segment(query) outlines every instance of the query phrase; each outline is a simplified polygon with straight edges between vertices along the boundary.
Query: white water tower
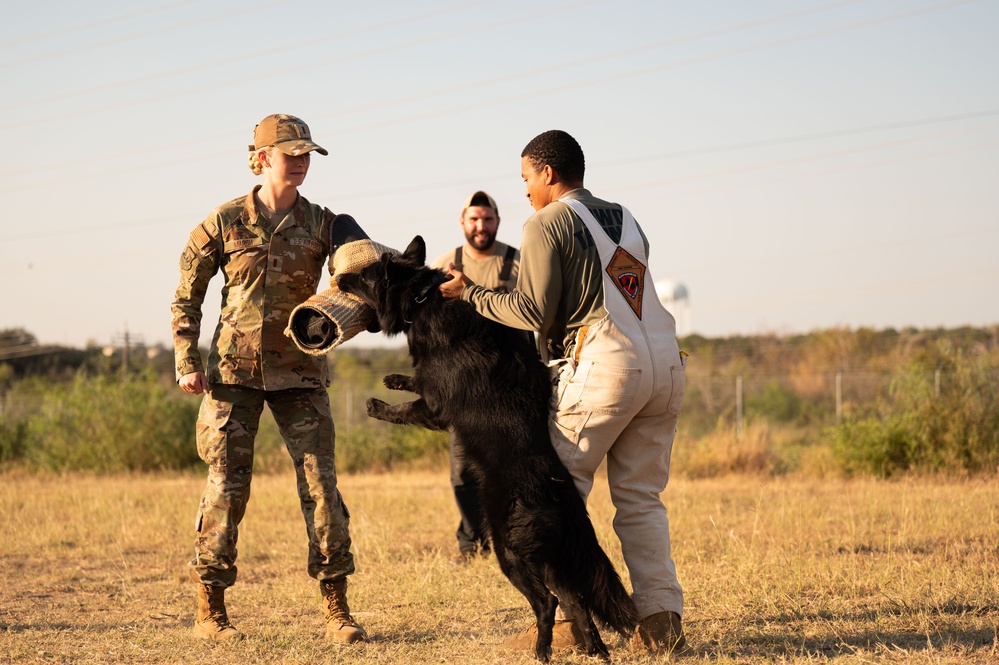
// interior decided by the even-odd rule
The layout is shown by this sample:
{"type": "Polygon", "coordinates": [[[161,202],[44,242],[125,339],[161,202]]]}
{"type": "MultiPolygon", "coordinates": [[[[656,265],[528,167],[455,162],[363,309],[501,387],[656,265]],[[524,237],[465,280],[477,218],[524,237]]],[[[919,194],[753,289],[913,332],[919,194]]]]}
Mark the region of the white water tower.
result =
{"type": "Polygon", "coordinates": [[[691,317],[689,295],[688,288],[684,284],[671,280],[665,279],[656,281],[654,285],[660,301],[675,318],[677,327],[677,336],[684,336],[691,333],[691,317]]]}

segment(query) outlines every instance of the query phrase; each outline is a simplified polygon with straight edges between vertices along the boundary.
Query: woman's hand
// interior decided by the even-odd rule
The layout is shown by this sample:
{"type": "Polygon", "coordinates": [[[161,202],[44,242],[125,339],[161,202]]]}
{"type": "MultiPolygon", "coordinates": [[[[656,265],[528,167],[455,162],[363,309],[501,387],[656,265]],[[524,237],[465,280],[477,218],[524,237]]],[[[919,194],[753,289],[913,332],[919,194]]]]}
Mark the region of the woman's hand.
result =
{"type": "Polygon", "coordinates": [[[197,395],[208,391],[208,384],[206,376],[204,372],[197,371],[192,373],[187,374],[181,377],[178,383],[182,390],[188,393],[197,395]]]}

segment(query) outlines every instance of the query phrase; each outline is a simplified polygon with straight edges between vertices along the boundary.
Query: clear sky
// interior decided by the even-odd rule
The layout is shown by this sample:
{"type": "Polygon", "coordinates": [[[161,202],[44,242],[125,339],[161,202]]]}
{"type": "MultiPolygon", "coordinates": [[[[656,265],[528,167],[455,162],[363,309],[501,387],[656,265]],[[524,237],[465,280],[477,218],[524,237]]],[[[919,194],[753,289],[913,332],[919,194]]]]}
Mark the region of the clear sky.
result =
{"type": "MultiPolygon", "coordinates": [[[[687,286],[691,330],[707,336],[804,332],[833,327],[951,327],[999,322],[999,0],[702,0],[405,1],[335,2],[244,0],[145,2],[60,0],[11,4],[0,23],[0,128],[5,139],[0,181],[0,328],[24,327],[46,344],[109,344],[127,332],[148,344],[170,343],[170,304],[178,279],[178,259],[191,229],[221,203],[248,193],[257,180],[245,164],[254,125],[268,113],[288,113],[302,117],[331,156],[316,156],[301,192],[312,201],[354,216],[374,240],[402,249],[416,233],[425,236],[431,258],[462,242],[458,223],[461,201],[477,188],[488,190],[501,208],[500,240],[516,245],[530,209],[520,177],[520,151],[535,134],[558,127],[576,136],[587,157],[586,185],[599,197],[626,204],[650,237],[653,276],[687,286]]],[[[204,313],[203,338],[208,341],[218,315],[218,275],[204,313]]],[[[384,343],[383,338],[364,334],[357,344],[384,343]]]]}

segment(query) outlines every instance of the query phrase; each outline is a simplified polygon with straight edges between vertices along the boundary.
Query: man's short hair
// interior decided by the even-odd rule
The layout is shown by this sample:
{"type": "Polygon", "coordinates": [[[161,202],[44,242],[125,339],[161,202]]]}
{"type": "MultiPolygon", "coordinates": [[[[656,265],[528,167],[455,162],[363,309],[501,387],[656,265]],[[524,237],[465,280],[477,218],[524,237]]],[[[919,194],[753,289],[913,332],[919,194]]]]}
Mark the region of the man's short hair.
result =
{"type": "Polygon", "coordinates": [[[579,183],[583,181],[585,166],[585,161],[582,149],[576,140],[566,132],[561,130],[549,130],[537,136],[529,142],[522,152],[521,157],[526,157],[537,172],[547,165],[551,166],[558,174],[562,180],[571,183],[579,183]]]}

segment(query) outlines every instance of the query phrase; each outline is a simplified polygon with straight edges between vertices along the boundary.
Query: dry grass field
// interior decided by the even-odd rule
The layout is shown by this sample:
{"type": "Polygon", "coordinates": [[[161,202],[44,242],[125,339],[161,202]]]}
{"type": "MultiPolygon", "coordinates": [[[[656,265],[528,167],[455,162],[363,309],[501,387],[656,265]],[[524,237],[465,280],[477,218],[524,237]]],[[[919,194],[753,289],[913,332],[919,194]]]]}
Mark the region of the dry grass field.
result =
{"type": "MultiPolygon", "coordinates": [[[[452,564],[456,515],[445,471],[341,477],[341,488],[351,512],[357,570],[349,590],[352,607],[373,638],[369,643],[342,648],[324,643],[317,585],[305,573],[305,531],[289,473],[257,476],[240,538],[240,579],[228,594],[231,619],[249,637],[240,644],[212,646],[191,638],[195,592],[184,565],[191,554],[193,521],[203,479],[192,475],[111,477],[0,475],[0,663],[385,663],[532,663],[531,658],[502,650],[502,638],[530,623],[528,605],[499,572],[494,559],[477,560],[464,567],[452,564]]],[[[999,485],[996,480],[883,482],[812,480],[768,480],[734,477],[711,480],[674,479],[665,496],[672,520],[674,554],[687,595],[686,626],[694,652],[678,662],[751,663],[999,663],[999,485]]],[[[621,570],[620,554],[610,528],[612,511],[604,482],[598,482],[590,507],[598,533],[621,570]]],[[[656,662],[650,657],[630,654],[621,640],[607,634],[615,664],[656,662]]],[[[554,663],[600,663],[579,654],[557,654],[554,663]]]]}

